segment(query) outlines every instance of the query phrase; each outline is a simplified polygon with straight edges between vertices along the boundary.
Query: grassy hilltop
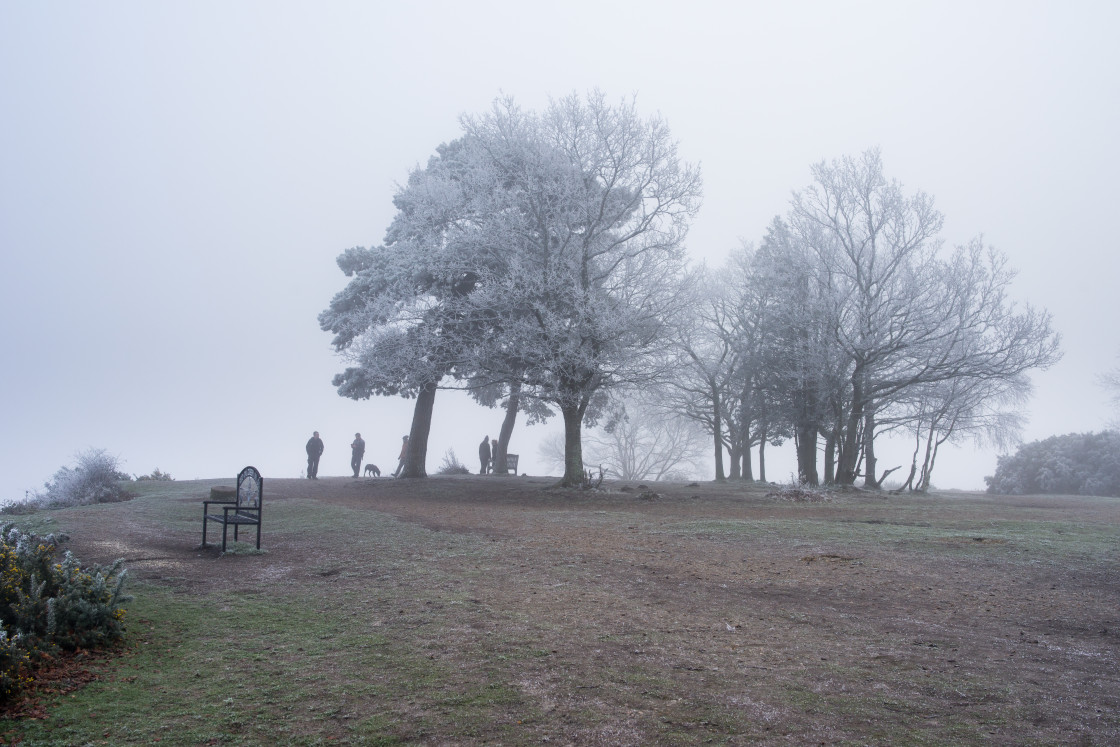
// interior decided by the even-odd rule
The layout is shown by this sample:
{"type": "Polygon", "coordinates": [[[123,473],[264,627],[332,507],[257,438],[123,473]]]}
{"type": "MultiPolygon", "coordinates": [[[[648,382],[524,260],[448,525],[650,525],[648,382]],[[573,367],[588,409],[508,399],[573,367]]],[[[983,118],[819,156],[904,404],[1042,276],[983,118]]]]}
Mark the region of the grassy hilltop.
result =
{"type": "Polygon", "coordinates": [[[42,698],[42,718],[0,721],[0,741],[30,745],[119,744],[227,745],[414,744],[1114,744],[1120,741],[1119,498],[1000,498],[962,492],[914,498],[863,493],[806,494],[730,484],[609,484],[590,492],[557,490],[547,478],[437,477],[421,480],[362,479],[270,480],[266,474],[262,551],[240,541],[225,555],[201,547],[201,500],[226,480],[136,483],[134,500],[15,516],[29,530],[69,532],[71,550],[84,561],[107,562],[122,556],[132,578],[125,645],[119,654],[88,664],[93,681],[70,693],[42,698]]]}

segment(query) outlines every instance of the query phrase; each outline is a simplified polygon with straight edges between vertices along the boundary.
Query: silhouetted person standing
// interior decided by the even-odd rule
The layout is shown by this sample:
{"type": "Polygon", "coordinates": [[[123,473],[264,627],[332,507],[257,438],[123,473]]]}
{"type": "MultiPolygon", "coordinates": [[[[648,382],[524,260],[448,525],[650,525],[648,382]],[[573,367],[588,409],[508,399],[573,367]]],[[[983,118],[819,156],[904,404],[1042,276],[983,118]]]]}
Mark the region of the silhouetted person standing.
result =
{"type": "Polygon", "coordinates": [[[354,477],[358,479],[365,450],[365,442],[361,437],[360,433],[355,433],[355,440],[351,443],[352,453],[351,465],[354,477]]]}
{"type": "Polygon", "coordinates": [[[393,477],[398,477],[403,470],[406,462],[409,439],[409,436],[405,435],[402,439],[402,446],[397,467],[393,474],[393,477]]]}
{"type": "Polygon", "coordinates": [[[319,438],[319,434],[316,430],[306,445],[306,449],[308,461],[307,474],[308,479],[317,479],[317,474],[320,458],[324,450],[324,442],[319,438]]]}
{"type": "Polygon", "coordinates": [[[491,446],[488,436],[485,436],[479,447],[479,455],[481,466],[479,474],[486,474],[490,466],[491,458],[491,446]]]}

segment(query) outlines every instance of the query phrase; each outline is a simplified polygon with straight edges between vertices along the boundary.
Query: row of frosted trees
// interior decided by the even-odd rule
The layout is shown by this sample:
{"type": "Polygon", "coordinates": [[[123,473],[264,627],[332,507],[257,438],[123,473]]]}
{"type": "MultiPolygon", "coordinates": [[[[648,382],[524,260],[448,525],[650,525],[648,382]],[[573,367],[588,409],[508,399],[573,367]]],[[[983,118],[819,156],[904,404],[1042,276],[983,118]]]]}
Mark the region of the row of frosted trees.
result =
{"type": "Polygon", "coordinates": [[[884,179],[878,152],[814,168],[814,184],[795,196],[787,216],[775,220],[758,248],[743,247],[718,271],[688,269],[682,242],[700,203],[700,172],[678,158],[676,144],[661,118],[640,118],[631,103],[609,105],[599,93],[555,101],[544,113],[525,112],[506,99],[481,116],[461,118],[462,134],[412,173],[393,201],[398,211],[381,246],[347,249],[337,262],[350,281],[319,318],[350,365],[333,380],[342,396],[403,395],[417,399],[404,475],[423,477],[432,410],[439,388],[466,389],[482,404],[506,408],[495,454],[495,471],[503,472],[506,448],[519,411],[540,420],[559,412],[564,422],[564,485],[583,483],[582,427],[621,409],[618,393],[639,389],[660,406],[702,424],[712,438],[717,480],[726,477],[724,454],[730,455],[731,477],[752,478],[751,450],[757,446],[763,478],[765,444],[794,438],[801,481],[817,484],[822,453],[825,482],[878,485],[874,446],[880,434],[907,428],[916,440],[910,487],[927,487],[938,444],[965,435],[1000,437],[1014,431],[1013,404],[1028,391],[1027,370],[1054,362],[1058,344],[1046,314],[1013,305],[1006,295],[1012,276],[1002,257],[979,242],[945,253],[937,238],[943,220],[926,195],[905,196],[898,184],[884,179]]]}
{"type": "Polygon", "coordinates": [[[861,156],[813,166],[814,184],[794,195],[787,215],[775,218],[758,247],[744,246],[717,272],[709,272],[693,309],[692,321],[678,337],[677,353],[683,375],[674,382],[675,407],[704,421],[713,437],[717,480],[725,477],[724,452],[730,454],[730,477],[752,478],[751,449],[757,447],[764,480],[765,444],[793,438],[801,483],[879,486],[892,470],[878,471],[875,440],[886,433],[911,437],[914,453],[902,488],[927,490],[939,447],[951,439],[1015,440],[1020,425],[1016,407],[1029,394],[1028,370],[1050,366],[1060,355],[1048,313],[1013,303],[1008,294],[1013,275],[1004,256],[977,239],[948,251],[938,237],[944,220],[927,194],[906,195],[898,182],[885,179],[878,150],[861,156]]]}

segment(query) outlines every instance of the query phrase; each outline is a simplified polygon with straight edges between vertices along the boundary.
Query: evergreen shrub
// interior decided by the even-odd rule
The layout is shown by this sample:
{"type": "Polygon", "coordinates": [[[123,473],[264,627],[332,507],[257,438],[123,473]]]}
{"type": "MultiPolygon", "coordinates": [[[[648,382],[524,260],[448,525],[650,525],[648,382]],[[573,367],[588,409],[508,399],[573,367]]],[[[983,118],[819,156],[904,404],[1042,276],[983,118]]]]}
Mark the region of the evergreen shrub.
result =
{"type": "Polygon", "coordinates": [[[132,599],[124,594],[126,575],[122,558],[105,567],[94,565],[84,568],[69,550],[56,562],[57,545],[66,539],[65,535],[40,537],[8,525],[0,531],[0,700],[13,696],[27,680],[35,664],[57,651],[105,646],[119,640],[124,630],[125,605],[132,599]]]}
{"type": "Polygon", "coordinates": [[[999,457],[995,475],[985,477],[989,493],[1008,495],[1050,494],[1087,495],[1120,497],[1120,433],[1112,430],[1098,433],[1068,434],[1022,445],[1015,454],[999,457]]]}

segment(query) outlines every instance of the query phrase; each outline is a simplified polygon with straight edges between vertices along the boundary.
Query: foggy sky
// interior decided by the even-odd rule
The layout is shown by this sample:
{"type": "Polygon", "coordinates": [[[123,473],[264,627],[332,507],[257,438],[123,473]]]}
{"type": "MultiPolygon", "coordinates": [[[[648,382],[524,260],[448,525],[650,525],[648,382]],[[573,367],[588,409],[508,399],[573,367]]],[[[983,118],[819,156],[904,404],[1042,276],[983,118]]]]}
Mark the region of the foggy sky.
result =
{"type": "MultiPolygon", "coordinates": [[[[130,474],[161,469],[180,479],[231,476],[250,463],[267,476],[296,477],[305,466],[303,445],[314,429],[327,442],[320,475],[346,475],[354,431],[367,439],[367,459],[391,471],[413,402],[382,397],[358,403],[338,397],[329,381],[343,366],[315,319],[346,280],[333,261],[345,247],[379,244],[394,213],[391,200],[397,186],[441,144],[459,136],[458,115],[483,111],[501,94],[537,110],[552,98],[600,87],[613,101],[636,95],[638,112],[666,117],[683,156],[703,168],[705,201],[686,243],[693,257],[717,264],[743,239],[758,242],[772,216],[786,212],[791,192],[810,184],[809,165],[880,146],[887,175],[935,196],[949,247],[981,234],[1019,269],[1014,296],[1052,311],[1066,357],[1049,372],[1036,375],[1026,439],[1101,429],[1113,415],[1095,377],[1120,363],[1117,238],[1120,108],[1120,6],[1110,2],[763,3],[579,2],[542,6],[511,2],[189,2],[22,3],[0,0],[0,390],[4,427],[0,501],[24,496],[87,447],[106,448],[130,474]]],[[[449,448],[470,467],[482,435],[496,436],[502,412],[477,409],[462,394],[438,394],[427,468],[433,473],[449,448]]],[[[940,487],[979,488],[995,467],[995,451],[966,445],[941,456],[933,480],[940,487]]],[[[539,472],[536,442],[562,425],[558,420],[513,434],[523,471],[539,472]]],[[[771,450],[768,478],[787,480],[795,462],[771,450]]],[[[905,458],[880,455],[883,468],[905,458]]]]}

